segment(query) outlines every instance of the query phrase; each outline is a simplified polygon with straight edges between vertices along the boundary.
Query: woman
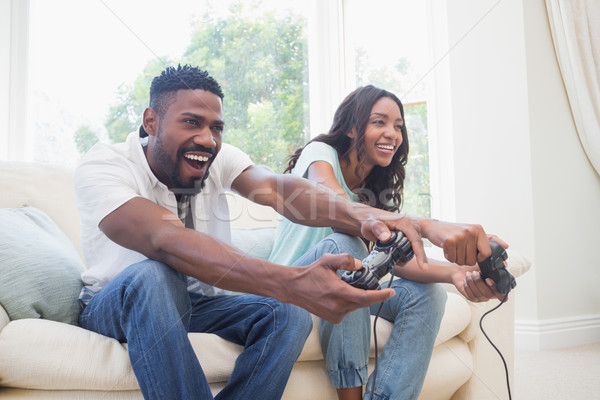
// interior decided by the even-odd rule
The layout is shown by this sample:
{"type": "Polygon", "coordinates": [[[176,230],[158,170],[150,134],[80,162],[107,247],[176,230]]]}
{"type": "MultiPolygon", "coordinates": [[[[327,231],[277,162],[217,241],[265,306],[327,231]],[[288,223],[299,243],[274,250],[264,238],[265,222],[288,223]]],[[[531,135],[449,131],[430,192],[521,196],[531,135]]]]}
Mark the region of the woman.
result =
{"type": "MultiPolygon", "coordinates": [[[[405,172],[409,146],[402,102],[391,93],[373,86],[364,86],[349,94],[337,110],[329,133],[320,135],[292,154],[286,171],[315,181],[352,200],[390,211],[400,212],[405,172]]],[[[430,262],[427,272],[422,271],[414,260],[403,266],[396,266],[394,274],[402,278],[391,283],[397,295],[383,304],[380,316],[394,324],[390,337],[383,349],[378,365],[374,399],[416,399],[421,390],[445,306],[446,292],[437,282],[453,283],[464,296],[473,301],[482,301],[497,296],[493,282],[484,282],[479,276],[477,266],[461,266],[444,262],[430,262]]],[[[362,386],[367,383],[367,369],[370,341],[370,315],[377,312],[379,304],[370,309],[362,309],[349,314],[339,325],[321,321],[321,342],[331,383],[337,388],[339,399],[362,399],[362,386]]],[[[369,254],[365,245],[358,239],[332,233],[331,228],[317,228],[300,225],[284,219],[279,224],[277,237],[269,261],[285,265],[306,265],[312,261],[311,248],[328,242],[333,252],[347,252],[360,259],[369,254]]],[[[374,377],[370,376],[366,389],[365,398],[369,399],[374,377]]]]}

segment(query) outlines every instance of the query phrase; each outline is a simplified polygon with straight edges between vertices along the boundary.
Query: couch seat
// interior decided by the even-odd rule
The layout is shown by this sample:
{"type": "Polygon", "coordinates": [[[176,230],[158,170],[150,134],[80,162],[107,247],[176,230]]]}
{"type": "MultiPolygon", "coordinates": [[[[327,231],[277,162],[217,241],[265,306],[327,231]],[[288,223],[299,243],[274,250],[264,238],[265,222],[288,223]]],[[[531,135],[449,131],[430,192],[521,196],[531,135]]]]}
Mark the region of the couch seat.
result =
{"type": "MultiPolygon", "coordinates": [[[[139,387],[130,365],[126,344],[122,344],[115,340],[75,326],[42,319],[21,319],[9,323],[0,333],[0,374],[2,386],[43,390],[72,390],[123,391],[138,390],[139,387]]],[[[232,370],[236,358],[242,350],[241,346],[228,342],[213,334],[199,333],[190,333],[190,340],[202,365],[211,365],[210,370],[205,371],[209,382],[214,383],[226,381],[232,370]],[[210,352],[202,351],[209,347],[210,352]]],[[[449,292],[446,315],[454,316],[442,322],[442,328],[438,335],[436,345],[440,345],[464,331],[471,320],[471,310],[463,298],[456,294],[449,292]]],[[[318,329],[313,329],[300,356],[298,361],[318,361],[323,359],[319,342],[318,329]]],[[[379,347],[387,341],[393,325],[381,319],[377,324],[379,347]]],[[[315,327],[319,323],[318,318],[312,316],[315,327]]],[[[374,355],[374,341],[372,340],[371,351],[374,355]]]]}

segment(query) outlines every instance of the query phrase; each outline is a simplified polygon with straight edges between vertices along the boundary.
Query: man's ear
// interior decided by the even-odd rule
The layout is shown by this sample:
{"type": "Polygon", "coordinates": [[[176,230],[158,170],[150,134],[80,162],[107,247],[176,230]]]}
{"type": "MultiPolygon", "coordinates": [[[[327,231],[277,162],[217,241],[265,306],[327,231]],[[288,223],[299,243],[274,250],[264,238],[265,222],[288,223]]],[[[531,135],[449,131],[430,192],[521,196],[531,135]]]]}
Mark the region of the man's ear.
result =
{"type": "Polygon", "coordinates": [[[144,111],[142,124],[145,131],[151,136],[156,136],[158,131],[159,117],[157,113],[151,108],[146,108],[144,111]]]}

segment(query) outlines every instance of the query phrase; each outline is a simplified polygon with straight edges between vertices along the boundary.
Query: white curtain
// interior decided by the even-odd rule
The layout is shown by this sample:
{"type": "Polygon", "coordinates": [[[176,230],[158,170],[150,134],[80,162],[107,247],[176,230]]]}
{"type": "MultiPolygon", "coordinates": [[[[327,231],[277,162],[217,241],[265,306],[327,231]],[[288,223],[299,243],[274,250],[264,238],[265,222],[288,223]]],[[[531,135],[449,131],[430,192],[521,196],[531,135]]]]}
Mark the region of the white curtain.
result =
{"type": "Polygon", "coordinates": [[[600,175],[600,0],[546,0],[546,4],[556,53],[571,109],[578,133],[583,147],[596,172],[600,175]]]}

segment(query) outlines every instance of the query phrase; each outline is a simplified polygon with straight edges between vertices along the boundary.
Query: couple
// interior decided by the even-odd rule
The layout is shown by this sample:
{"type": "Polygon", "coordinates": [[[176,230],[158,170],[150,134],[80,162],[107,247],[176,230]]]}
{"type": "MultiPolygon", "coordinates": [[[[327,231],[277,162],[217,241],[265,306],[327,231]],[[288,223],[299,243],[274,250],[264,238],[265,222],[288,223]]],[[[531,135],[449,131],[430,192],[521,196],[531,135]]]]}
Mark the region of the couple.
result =
{"type": "Polygon", "coordinates": [[[210,332],[244,347],[226,387],[216,397],[224,399],[280,399],[292,368],[313,326],[309,312],[321,317],[321,340],[330,378],[341,398],[361,398],[366,379],[369,339],[369,307],[385,301],[382,316],[395,324],[380,361],[394,372],[391,380],[378,376],[374,398],[417,398],[422,385],[445,304],[445,293],[434,282],[452,282],[471,301],[486,300],[497,295],[493,283],[481,280],[476,263],[491,254],[486,233],[479,225],[456,224],[399,215],[408,143],[402,105],[393,94],[370,86],[361,88],[347,97],[336,112],[330,133],[317,137],[291,157],[288,174],[279,175],[265,167],[254,165],[246,154],[221,140],[225,126],[222,114],[224,96],[218,83],[206,72],[190,66],[167,68],[152,81],[149,107],[144,110],[142,126],[123,143],[113,145],[97,144],[76,168],[74,181],[82,227],[82,245],[88,268],[83,274],[81,327],[128,343],[129,358],[145,399],[212,399],[212,393],[188,339],[188,332],[210,332]],[[255,259],[230,246],[229,219],[214,216],[229,215],[222,194],[230,189],[258,203],[272,207],[285,217],[278,229],[278,238],[269,261],[255,259]],[[388,240],[391,230],[401,230],[411,242],[416,258],[405,266],[396,266],[395,273],[401,277],[392,287],[372,292],[354,288],[339,279],[339,272],[358,269],[368,250],[363,241],[388,240]],[[449,262],[428,262],[425,256],[421,236],[443,248],[449,262]],[[363,203],[374,197],[373,207],[363,203]]]}

